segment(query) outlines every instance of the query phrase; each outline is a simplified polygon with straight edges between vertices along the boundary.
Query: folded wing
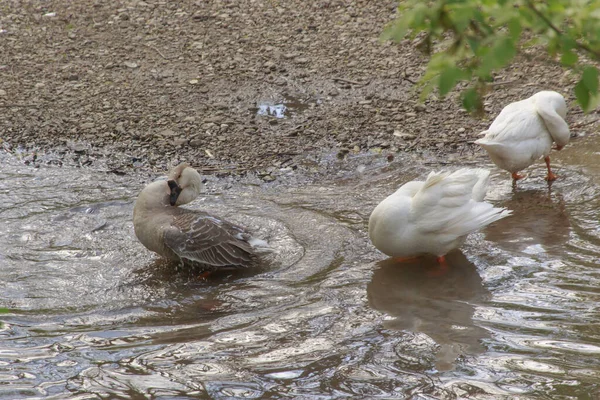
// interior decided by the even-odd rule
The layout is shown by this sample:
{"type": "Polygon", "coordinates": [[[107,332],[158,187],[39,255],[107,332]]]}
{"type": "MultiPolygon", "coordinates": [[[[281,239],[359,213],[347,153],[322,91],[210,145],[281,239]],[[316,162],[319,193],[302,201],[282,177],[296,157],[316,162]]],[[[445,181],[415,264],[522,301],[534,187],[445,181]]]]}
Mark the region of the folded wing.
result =
{"type": "Polygon", "coordinates": [[[495,221],[510,215],[510,211],[500,208],[495,208],[490,204],[483,201],[487,187],[489,176],[489,171],[478,169],[462,169],[452,173],[430,173],[424,185],[415,195],[412,201],[410,218],[423,233],[431,233],[446,234],[450,237],[461,237],[477,230],[495,221]]]}
{"type": "Polygon", "coordinates": [[[176,253],[180,258],[208,266],[218,267],[229,266],[242,267],[249,266],[255,261],[256,257],[250,245],[247,241],[251,237],[243,229],[224,221],[204,213],[193,212],[180,214],[174,218],[171,228],[166,230],[164,240],[166,245],[176,253]]]}

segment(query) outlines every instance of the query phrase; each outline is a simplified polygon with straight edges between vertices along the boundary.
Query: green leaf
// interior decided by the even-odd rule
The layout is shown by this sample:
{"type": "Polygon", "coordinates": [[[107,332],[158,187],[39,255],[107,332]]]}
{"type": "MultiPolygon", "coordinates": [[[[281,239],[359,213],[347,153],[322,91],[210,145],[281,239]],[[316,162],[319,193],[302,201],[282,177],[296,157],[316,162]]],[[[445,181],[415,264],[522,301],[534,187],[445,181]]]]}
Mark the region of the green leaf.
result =
{"type": "Polygon", "coordinates": [[[501,40],[495,48],[493,52],[499,67],[503,66],[509,63],[513,59],[516,54],[516,49],[515,44],[513,40],[509,38],[505,38],[501,40]]]}
{"type": "Polygon", "coordinates": [[[561,63],[566,66],[572,66],[576,64],[578,60],[578,55],[570,50],[565,50],[561,57],[561,63]]]}
{"type": "Polygon", "coordinates": [[[476,39],[471,37],[467,37],[467,41],[469,45],[469,46],[473,52],[473,53],[477,53],[480,46],[480,41],[476,39]]]}
{"type": "Polygon", "coordinates": [[[592,95],[598,93],[598,71],[596,67],[588,66],[584,70],[582,76],[582,80],[587,88],[592,95]]]}
{"type": "Polygon", "coordinates": [[[508,27],[510,35],[513,40],[518,40],[521,34],[522,30],[521,22],[520,22],[518,18],[512,18],[508,23],[508,27]]]}
{"type": "Polygon", "coordinates": [[[396,20],[390,24],[386,27],[381,35],[381,40],[392,40],[398,42],[402,40],[406,35],[408,31],[410,22],[407,18],[402,18],[396,20]]]}
{"type": "Polygon", "coordinates": [[[578,102],[581,106],[584,111],[586,111],[589,105],[590,100],[590,96],[589,91],[584,82],[582,77],[582,79],[577,84],[574,89],[576,97],[578,102]]]}
{"type": "Polygon", "coordinates": [[[462,102],[463,106],[467,111],[472,112],[478,109],[481,102],[479,95],[476,88],[470,88],[462,93],[462,102]]]}
{"type": "Polygon", "coordinates": [[[7,308],[1,308],[0,306],[0,314],[10,313],[9,312],[11,311],[7,308]]]}
{"type": "Polygon", "coordinates": [[[444,96],[453,89],[457,82],[462,79],[465,75],[464,71],[455,66],[445,68],[440,74],[439,79],[439,91],[441,96],[444,96]]]}

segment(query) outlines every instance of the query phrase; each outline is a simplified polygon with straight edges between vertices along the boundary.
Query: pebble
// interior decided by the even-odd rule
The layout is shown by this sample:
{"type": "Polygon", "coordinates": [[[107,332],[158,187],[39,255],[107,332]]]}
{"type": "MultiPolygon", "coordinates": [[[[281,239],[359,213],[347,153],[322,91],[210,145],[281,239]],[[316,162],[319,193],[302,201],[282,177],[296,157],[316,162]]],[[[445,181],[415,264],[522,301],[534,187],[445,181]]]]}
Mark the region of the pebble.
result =
{"type": "Polygon", "coordinates": [[[80,125],[81,130],[82,129],[89,129],[94,128],[95,124],[92,122],[87,122],[80,125]]]}
{"type": "Polygon", "coordinates": [[[191,79],[193,80],[189,80],[189,84],[194,85],[198,84],[199,82],[199,80],[197,79],[191,79]]]}
{"type": "Polygon", "coordinates": [[[4,97],[5,95],[6,97],[7,93],[5,90],[1,89],[0,90],[0,96],[4,97]]]}
{"type": "Polygon", "coordinates": [[[169,129],[165,129],[165,130],[159,132],[158,134],[161,136],[166,137],[170,137],[175,136],[175,132],[173,130],[169,129]]]}
{"type": "Polygon", "coordinates": [[[138,64],[134,62],[128,61],[126,61],[122,64],[129,68],[133,69],[138,68],[138,64]]]}

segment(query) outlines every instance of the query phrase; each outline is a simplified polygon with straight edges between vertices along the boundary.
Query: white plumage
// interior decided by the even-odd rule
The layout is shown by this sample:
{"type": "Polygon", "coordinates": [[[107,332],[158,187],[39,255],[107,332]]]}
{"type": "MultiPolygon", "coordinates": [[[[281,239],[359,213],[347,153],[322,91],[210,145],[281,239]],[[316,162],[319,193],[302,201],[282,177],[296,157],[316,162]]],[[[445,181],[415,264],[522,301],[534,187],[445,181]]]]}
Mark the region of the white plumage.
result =
{"type": "Polygon", "coordinates": [[[570,136],[569,128],[565,120],[567,109],[564,97],[559,93],[552,91],[541,91],[527,99],[509,104],[501,112],[486,131],[481,133],[484,137],[474,142],[483,147],[489,154],[493,162],[499,167],[510,172],[515,180],[523,177],[516,173],[526,168],[542,157],[544,157],[548,168],[548,180],[556,179],[550,168],[549,154],[554,141],[557,145],[556,149],[559,150],[569,142],[570,136]]]}
{"type": "Polygon", "coordinates": [[[402,258],[430,254],[441,257],[453,249],[460,247],[469,233],[476,231],[495,221],[510,215],[510,211],[502,208],[496,208],[484,201],[489,181],[489,171],[481,169],[461,169],[452,173],[444,172],[431,172],[425,181],[412,181],[405,184],[381,202],[373,211],[369,220],[369,236],[375,247],[389,256],[402,258]]]}

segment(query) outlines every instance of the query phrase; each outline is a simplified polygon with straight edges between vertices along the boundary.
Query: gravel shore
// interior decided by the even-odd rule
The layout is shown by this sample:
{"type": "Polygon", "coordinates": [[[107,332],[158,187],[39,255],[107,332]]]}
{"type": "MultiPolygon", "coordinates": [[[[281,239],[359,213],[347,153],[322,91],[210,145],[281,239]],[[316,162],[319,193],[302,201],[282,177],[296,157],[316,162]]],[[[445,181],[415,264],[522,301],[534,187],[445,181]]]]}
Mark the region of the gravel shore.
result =
{"type": "MultiPolygon", "coordinates": [[[[0,140],[6,151],[18,151],[35,163],[34,155],[50,151],[67,156],[86,166],[101,158],[112,160],[116,170],[134,167],[158,170],[185,159],[207,172],[236,173],[255,171],[266,180],[276,180],[281,171],[294,169],[307,158],[371,152],[391,160],[397,152],[427,152],[447,164],[485,156],[472,142],[504,105],[544,89],[558,90],[573,104],[572,88],[577,77],[530,49],[513,66],[497,75],[486,100],[487,117],[478,120],[461,109],[457,91],[442,99],[433,95],[423,104],[414,85],[424,71],[427,60],[409,39],[399,44],[383,43],[378,39],[383,27],[395,17],[396,2],[359,0],[277,1],[98,1],[4,1],[0,5],[0,140]]],[[[577,107],[570,107],[569,122],[583,123],[584,117],[577,107]]]]}

